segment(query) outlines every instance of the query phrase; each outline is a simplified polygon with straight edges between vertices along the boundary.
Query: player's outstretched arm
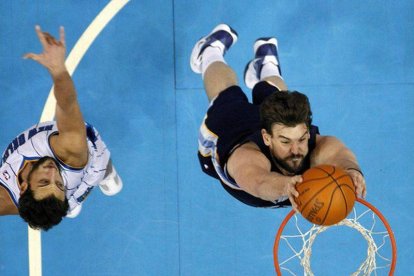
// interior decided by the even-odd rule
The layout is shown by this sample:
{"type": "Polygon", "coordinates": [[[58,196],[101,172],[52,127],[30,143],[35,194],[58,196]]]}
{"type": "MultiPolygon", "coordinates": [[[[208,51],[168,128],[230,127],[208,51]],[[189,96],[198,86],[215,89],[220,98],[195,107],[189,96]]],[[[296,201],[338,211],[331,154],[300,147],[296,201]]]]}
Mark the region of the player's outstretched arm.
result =
{"type": "Polygon", "coordinates": [[[240,187],[248,193],[264,200],[275,201],[282,197],[289,197],[293,207],[296,211],[297,207],[294,198],[298,196],[298,193],[295,188],[295,184],[302,182],[302,177],[298,175],[296,176],[287,176],[271,171],[271,166],[270,162],[256,146],[245,144],[234,151],[227,162],[228,171],[240,187]]]}
{"type": "Polygon", "coordinates": [[[358,163],[355,154],[349,149],[338,139],[334,137],[330,136],[317,136],[316,147],[311,156],[311,166],[315,166],[321,164],[328,164],[340,167],[346,170],[353,180],[356,188],[356,192],[358,196],[362,197],[366,197],[366,185],[365,180],[358,163]]]}
{"type": "Polygon", "coordinates": [[[34,60],[47,68],[54,82],[54,93],[56,100],[56,110],[55,117],[59,131],[59,135],[51,142],[53,148],[58,156],[69,165],[76,166],[83,166],[87,161],[87,151],[86,132],[83,117],[77,99],[75,87],[72,79],[69,74],[65,65],[66,45],[64,28],[60,26],[60,39],[56,40],[53,36],[48,33],[41,30],[40,26],[36,26],[35,30],[40,42],[43,47],[43,52],[39,54],[31,53],[26,54],[24,58],[30,59],[34,60]]]}

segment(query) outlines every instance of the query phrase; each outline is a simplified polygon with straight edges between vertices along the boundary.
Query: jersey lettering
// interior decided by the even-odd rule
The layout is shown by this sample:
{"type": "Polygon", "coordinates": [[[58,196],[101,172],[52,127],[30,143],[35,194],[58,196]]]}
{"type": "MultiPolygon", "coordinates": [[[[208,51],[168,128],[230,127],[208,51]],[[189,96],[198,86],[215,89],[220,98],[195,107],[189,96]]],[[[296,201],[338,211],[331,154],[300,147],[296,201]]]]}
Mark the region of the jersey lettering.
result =
{"type": "Polygon", "coordinates": [[[21,134],[12,141],[8,146],[5,151],[3,155],[1,164],[16,150],[21,146],[26,143],[26,141],[31,139],[32,137],[41,132],[46,131],[52,130],[53,126],[53,124],[49,125],[47,125],[36,128],[36,127],[33,128],[28,131],[28,138],[25,137],[26,132],[21,134]]]}

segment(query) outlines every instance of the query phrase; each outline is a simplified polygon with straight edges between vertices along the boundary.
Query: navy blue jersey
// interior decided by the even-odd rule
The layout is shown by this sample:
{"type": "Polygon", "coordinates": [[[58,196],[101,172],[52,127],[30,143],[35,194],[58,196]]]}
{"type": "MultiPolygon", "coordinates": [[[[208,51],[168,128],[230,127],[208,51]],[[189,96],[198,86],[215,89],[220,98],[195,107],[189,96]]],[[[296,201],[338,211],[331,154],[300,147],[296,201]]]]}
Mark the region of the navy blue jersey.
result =
{"type": "MultiPolygon", "coordinates": [[[[262,138],[259,111],[259,105],[269,94],[278,91],[275,87],[270,85],[263,81],[253,89],[253,103],[249,103],[247,97],[239,86],[233,86],[220,93],[218,97],[212,101],[206,115],[200,128],[198,157],[203,172],[214,178],[218,179],[227,192],[240,201],[250,206],[275,208],[290,205],[289,200],[285,197],[280,198],[273,202],[260,199],[242,190],[234,180],[228,173],[226,167],[226,163],[232,151],[241,145],[250,142],[255,143],[272,164],[271,170],[275,172],[281,173],[277,166],[273,162],[269,148],[264,143],[262,138]]],[[[308,144],[309,151],[305,159],[305,164],[302,173],[310,167],[310,162],[309,157],[315,147],[316,141],[316,135],[319,134],[318,127],[310,126],[310,138],[308,144]]]]}

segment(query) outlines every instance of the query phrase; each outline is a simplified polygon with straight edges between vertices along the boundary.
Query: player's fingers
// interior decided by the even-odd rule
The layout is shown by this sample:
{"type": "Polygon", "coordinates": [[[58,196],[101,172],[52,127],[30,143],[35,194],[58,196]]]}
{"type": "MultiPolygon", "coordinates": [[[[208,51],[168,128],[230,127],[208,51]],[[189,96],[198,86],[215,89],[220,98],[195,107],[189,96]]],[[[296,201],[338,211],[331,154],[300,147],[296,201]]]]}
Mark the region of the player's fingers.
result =
{"type": "Polygon", "coordinates": [[[297,192],[295,188],[294,189],[294,185],[293,183],[289,183],[287,184],[287,188],[286,192],[288,197],[291,198],[297,197],[297,192]]]}
{"type": "Polygon", "coordinates": [[[365,183],[363,179],[359,179],[359,180],[356,185],[356,192],[357,196],[364,198],[365,198],[366,194],[366,188],[365,183]]]}
{"type": "Polygon", "coordinates": [[[288,190],[289,194],[295,197],[298,197],[299,195],[299,193],[297,191],[295,186],[296,184],[301,182],[302,180],[300,176],[296,176],[292,178],[292,182],[288,184],[288,190]]]}
{"type": "Polygon", "coordinates": [[[362,195],[365,200],[367,193],[367,192],[366,188],[364,188],[363,193],[362,195]]]}
{"type": "Polygon", "coordinates": [[[43,34],[46,41],[48,45],[58,45],[61,43],[59,42],[50,34],[46,32],[43,33],[43,34]]]}
{"type": "Polygon", "coordinates": [[[354,174],[352,174],[350,175],[355,188],[355,192],[359,197],[361,190],[361,186],[360,179],[354,174]]]}
{"type": "Polygon", "coordinates": [[[32,53],[28,53],[24,55],[23,58],[26,59],[31,59],[36,61],[39,60],[39,56],[36,54],[32,53]]]}
{"type": "Polygon", "coordinates": [[[361,197],[364,198],[365,198],[367,193],[366,188],[366,184],[364,179],[361,179],[361,197]]]}
{"type": "Polygon", "coordinates": [[[295,212],[299,213],[298,206],[295,201],[292,197],[289,197],[290,203],[291,201],[292,208],[295,212]]]}
{"type": "Polygon", "coordinates": [[[361,197],[362,195],[362,187],[359,185],[357,185],[356,188],[356,192],[357,196],[361,197]]]}
{"type": "Polygon", "coordinates": [[[59,29],[60,35],[60,41],[64,47],[66,47],[65,34],[64,27],[62,26],[60,26],[60,31],[59,29]]]}
{"type": "Polygon", "coordinates": [[[295,188],[293,188],[290,193],[291,193],[292,196],[296,198],[297,196],[298,198],[299,194],[295,188]]]}
{"type": "Polygon", "coordinates": [[[47,43],[46,39],[45,38],[44,33],[42,31],[40,26],[38,25],[36,25],[35,28],[36,33],[39,39],[39,40],[43,47],[46,47],[47,43]]]}
{"type": "Polygon", "coordinates": [[[300,183],[303,182],[303,179],[301,175],[296,175],[295,178],[296,183],[300,183]]]}
{"type": "Polygon", "coordinates": [[[358,189],[356,190],[359,190],[358,195],[363,198],[365,197],[366,193],[366,188],[365,179],[360,175],[358,175],[357,180],[358,185],[358,189]]]}

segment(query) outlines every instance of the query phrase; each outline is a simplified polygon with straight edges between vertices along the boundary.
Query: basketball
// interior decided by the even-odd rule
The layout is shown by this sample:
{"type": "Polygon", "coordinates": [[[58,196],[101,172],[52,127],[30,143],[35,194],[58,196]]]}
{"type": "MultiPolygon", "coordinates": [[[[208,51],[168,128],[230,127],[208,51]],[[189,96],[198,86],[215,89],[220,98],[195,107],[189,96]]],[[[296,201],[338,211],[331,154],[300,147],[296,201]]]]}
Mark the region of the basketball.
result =
{"type": "Polygon", "coordinates": [[[295,186],[299,194],[295,200],[299,210],[303,217],[312,223],[326,226],[335,224],[346,218],[353,208],[356,198],[355,188],[352,179],[344,170],[334,166],[328,165],[320,165],[309,169],[302,175],[303,181],[295,186]]]}

